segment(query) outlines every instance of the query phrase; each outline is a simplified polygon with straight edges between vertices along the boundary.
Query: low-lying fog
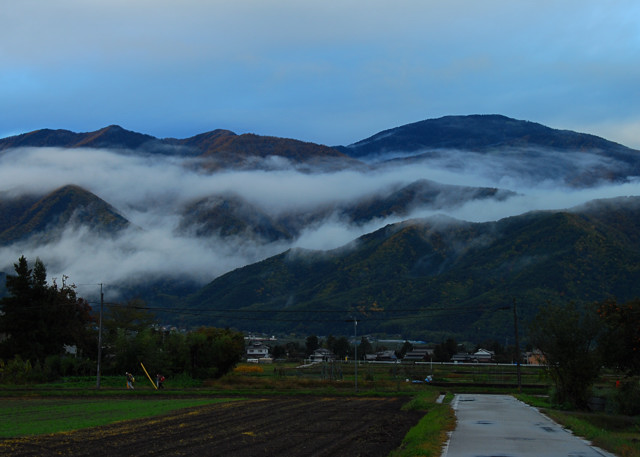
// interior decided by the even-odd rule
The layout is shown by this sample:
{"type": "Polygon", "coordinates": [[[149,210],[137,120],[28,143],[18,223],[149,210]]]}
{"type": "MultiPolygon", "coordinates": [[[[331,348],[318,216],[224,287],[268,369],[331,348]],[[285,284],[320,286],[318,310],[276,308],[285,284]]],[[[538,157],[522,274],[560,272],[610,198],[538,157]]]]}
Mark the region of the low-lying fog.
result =
{"type": "MultiPolygon", "coordinates": [[[[189,277],[205,283],[228,271],[295,247],[324,250],[341,247],[359,236],[399,220],[395,218],[372,221],[363,226],[346,223],[335,216],[307,229],[294,241],[265,244],[250,238],[201,238],[175,235],[181,209],[187,204],[201,198],[218,194],[234,193],[272,215],[295,209],[301,211],[330,203],[353,200],[383,191],[396,184],[409,184],[420,179],[465,186],[494,187],[516,191],[517,195],[505,200],[475,200],[458,207],[438,211],[454,218],[477,222],[491,221],[537,209],[564,209],[595,199],[640,194],[640,186],[636,178],[622,184],[609,184],[586,188],[569,187],[565,181],[566,175],[579,175],[602,168],[620,166],[593,154],[575,153],[570,154],[540,151],[531,159],[519,151],[510,158],[453,151],[420,163],[390,162],[371,171],[343,171],[328,173],[301,173],[292,168],[273,171],[230,171],[211,174],[202,173],[192,159],[160,155],[142,155],[95,149],[20,148],[0,154],[0,192],[14,196],[26,193],[43,195],[67,184],[79,185],[112,205],[135,226],[114,239],[99,238],[85,228],[67,229],[58,243],[45,245],[22,242],[0,248],[0,270],[11,273],[18,256],[23,255],[32,262],[38,256],[47,265],[49,278],[67,276],[76,284],[102,283],[113,286],[150,275],[160,277],[168,275],[180,278],[189,277]]],[[[409,218],[432,216],[434,211],[416,208],[409,218]]]]}

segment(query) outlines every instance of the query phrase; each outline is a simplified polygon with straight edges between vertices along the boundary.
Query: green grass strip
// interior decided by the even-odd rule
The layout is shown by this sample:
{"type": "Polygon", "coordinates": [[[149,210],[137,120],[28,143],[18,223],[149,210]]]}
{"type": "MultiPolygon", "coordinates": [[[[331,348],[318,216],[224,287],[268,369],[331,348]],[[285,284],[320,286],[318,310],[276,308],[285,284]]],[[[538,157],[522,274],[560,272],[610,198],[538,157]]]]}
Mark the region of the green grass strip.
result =
{"type": "Polygon", "coordinates": [[[183,408],[236,400],[230,399],[195,398],[185,399],[130,399],[86,398],[63,399],[53,398],[10,398],[0,400],[0,437],[4,438],[53,433],[109,424],[120,421],[155,416],[183,408]]]}
{"type": "Polygon", "coordinates": [[[400,448],[390,453],[388,457],[421,457],[440,456],[444,445],[448,437],[447,433],[455,428],[455,415],[450,405],[452,397],[451,393],[447,395],[444,402],[439,404],[435,402],[434,393],[429,393],[417,397],[406,405],[407,409],[426,410],[424,417],[406,434],[404,439],[400,448]]]}
{"type": "Polygon", "coordinates": [[[617,455],[625,457],[640,457],[640,417],[609,414],[602,412],[588,412],[557,410],[548,398],[543,398],[527,395],[516,395],[517,398],[539,409],[553,420],[570,430],[576,435],[584,438],[596,446],[617,455]]]}

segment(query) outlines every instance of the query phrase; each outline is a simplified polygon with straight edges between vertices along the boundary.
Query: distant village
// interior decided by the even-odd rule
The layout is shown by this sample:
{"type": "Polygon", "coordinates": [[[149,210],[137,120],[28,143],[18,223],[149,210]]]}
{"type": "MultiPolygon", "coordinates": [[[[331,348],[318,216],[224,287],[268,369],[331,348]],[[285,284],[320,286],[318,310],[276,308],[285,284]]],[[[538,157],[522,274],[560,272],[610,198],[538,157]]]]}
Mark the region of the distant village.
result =
{"type": "MultiPolygon", "coordinates": [[[[498,363],[495,352],[484,348],[480,348],[472,352],[461,351],[453,354],[449,360],[440,360],[436,361],[434,355],[435,349],[422,342],[407,342],[403,340],[385,340],[377,342],[399,345],[409,343],[412,348],[402,355],[401,351],[386,349],[358,355],[358,359],[364,362],[397,363],[470,363],[477,364],[498,363]]],[[[276,361],[283,361],[289,359],[300,359],[300,353],[292,354],[286,353],[274,358],[272,349],[278,345],[278,340],[275,336],[268,337],[253,335],[245,336],[246,347],[245,356],[247,363],[272,363],[276,361]]],[[[304,354],[304,362],[309,364],[340,361],[349,362],[349,356],[340,357],[325,347],[318,347],[309,354],[304,354]]],[[[521,353],[521,364],[540,365],[544,363],[543,357],[540,351],[535,350],[521,353]]]]}

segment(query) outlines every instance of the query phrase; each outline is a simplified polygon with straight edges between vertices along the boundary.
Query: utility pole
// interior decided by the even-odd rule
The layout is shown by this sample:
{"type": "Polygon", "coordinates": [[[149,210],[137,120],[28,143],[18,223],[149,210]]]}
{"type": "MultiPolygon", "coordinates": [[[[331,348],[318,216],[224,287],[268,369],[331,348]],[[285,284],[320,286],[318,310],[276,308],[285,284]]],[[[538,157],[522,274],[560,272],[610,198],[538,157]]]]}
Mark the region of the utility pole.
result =
{"type": "Polygon", "coordinates": [[[101,282],[100,287],[100,305],[99,322],[98,345],[97,375],[97,379],[96,388],[100,390],[101,376],[101,363],[102,341],[102,329],[103,307],[104,302],[103,291],[103,285],[101,282]]]}
{"type": "Polygon", "coordinates": [[[520,357],[519,340],[518,325],[516,300],[514,296],[513,301],[514,327],[515,331],[515,348],[516,354],[517,374],[518,392],[521,392],[521,376],[520,357]]]}
{"type": "Polygon", "coordinates": [[[357,344],[358,346],[357,339],[357,320],[354,316],[353,318],[345,321],[345,322],[349,322],[353,321],[354,325],[354,341],[355,355],[354,359],[355,367],[355,392],[358,392],[358,365],[357,344]]]}

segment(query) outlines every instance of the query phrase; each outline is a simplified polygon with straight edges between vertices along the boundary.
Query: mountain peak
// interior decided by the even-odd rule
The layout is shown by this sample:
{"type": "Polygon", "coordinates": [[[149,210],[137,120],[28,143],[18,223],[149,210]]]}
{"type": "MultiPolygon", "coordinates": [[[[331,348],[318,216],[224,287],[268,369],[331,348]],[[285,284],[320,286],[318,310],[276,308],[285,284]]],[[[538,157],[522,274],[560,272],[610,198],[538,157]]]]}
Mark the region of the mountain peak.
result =
{"type": "Polygon", "coordinates": [[[80,133],[59,129],[55,130],[49,129],[42,129],[6,138],[0,140],[0,150],[18,147],[53,147],[76,148],[80,147],[101,148],[115,148],[136,149],[149,142],[157,141],[156,137],[127,130],[118,125],[111,125],[92,132],[80,133]]]}
{"type": "Polygon", "coordinates": [[[353,157],[373,156],[398,151],[407,153],[438,149],[461,149],[480,152],[485,152],[498,149],[537,147],[576,151],[599,150],[631,151],[623,146],[592,135],[550,128],[538,123],[524,120],[519,120],[496,114],[482,115],[473,115],[456,115],[424,120],[380,132],[368,138],[343,148],[345,152],[353,157]]]}

